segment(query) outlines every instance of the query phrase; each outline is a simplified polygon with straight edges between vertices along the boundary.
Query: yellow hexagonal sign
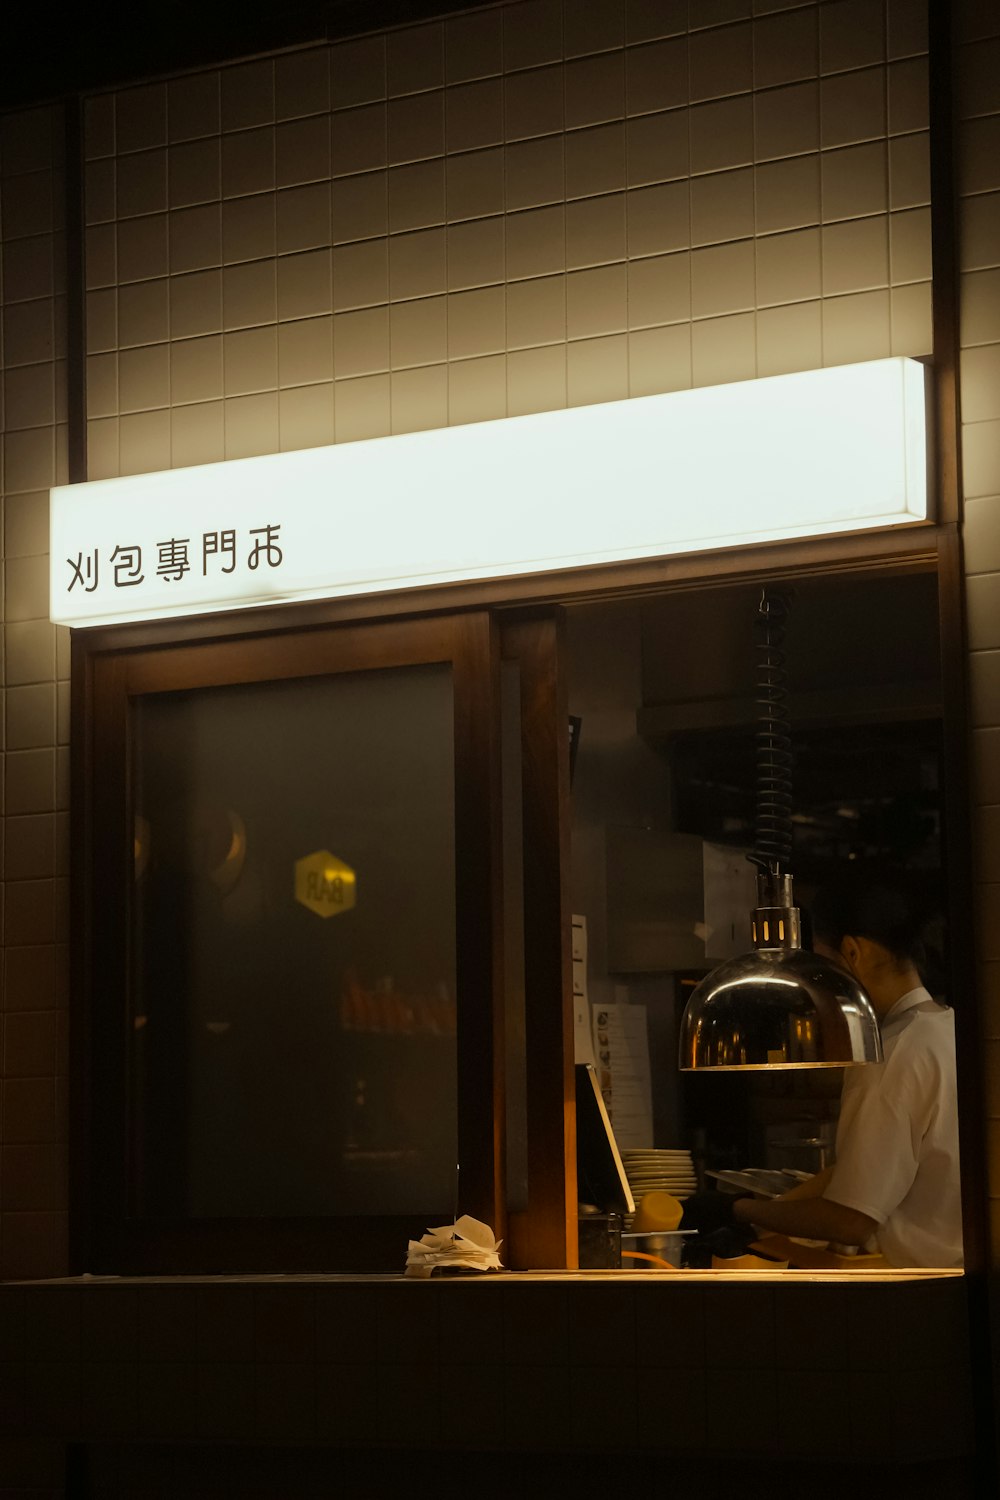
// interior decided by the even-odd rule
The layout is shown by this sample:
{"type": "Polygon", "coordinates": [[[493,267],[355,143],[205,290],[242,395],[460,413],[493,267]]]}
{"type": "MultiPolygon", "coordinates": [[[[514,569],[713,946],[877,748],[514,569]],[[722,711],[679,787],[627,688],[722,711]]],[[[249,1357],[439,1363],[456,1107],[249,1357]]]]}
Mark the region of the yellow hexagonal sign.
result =
{"type": "Polygon", "coordinates": [[[319,850],[294,862],[294,889],[295,899],[320,917],[327,918],[346,912],[356,905],[356,872],[347,864],[326,850],[319,850]]]}

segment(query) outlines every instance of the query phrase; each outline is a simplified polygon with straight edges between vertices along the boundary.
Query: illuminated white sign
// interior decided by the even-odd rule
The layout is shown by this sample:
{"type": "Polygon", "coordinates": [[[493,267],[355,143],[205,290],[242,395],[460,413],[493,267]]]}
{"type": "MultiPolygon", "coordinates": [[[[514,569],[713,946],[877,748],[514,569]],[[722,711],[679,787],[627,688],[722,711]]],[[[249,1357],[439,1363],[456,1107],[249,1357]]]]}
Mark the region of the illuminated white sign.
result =
{"type": "Polygon", "coordinates": [[[346,444],[62,487],[51,491],[51,616],[56,622],[75,626],[201,613],[229,608],[518,575],[912,522],[926,518],[925,368],[913,360],[893,359],[346,444]]]}

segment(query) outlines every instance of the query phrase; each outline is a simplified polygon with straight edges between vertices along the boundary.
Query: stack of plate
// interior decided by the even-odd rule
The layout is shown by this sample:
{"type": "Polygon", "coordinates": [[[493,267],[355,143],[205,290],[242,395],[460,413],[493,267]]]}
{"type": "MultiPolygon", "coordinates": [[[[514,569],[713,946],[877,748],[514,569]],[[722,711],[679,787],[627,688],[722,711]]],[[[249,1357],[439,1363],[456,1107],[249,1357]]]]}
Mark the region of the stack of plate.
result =
{"type": "Polygon", "coordinates": [[[626,1150],[621,1153],[624,1169],[636,1203],[649,1192],[664,1191],[682,1200],[697,1190],[697,1180],[691,1154],[688,1150],[659,1150],[650,1148],[641,1150],[626,1150]]]}

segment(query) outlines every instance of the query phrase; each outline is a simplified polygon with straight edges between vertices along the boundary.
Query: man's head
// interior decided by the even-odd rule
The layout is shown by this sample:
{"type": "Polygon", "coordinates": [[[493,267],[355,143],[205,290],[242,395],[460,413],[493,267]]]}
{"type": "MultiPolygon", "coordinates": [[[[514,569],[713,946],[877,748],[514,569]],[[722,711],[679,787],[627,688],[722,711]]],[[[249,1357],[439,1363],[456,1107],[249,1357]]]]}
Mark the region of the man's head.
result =
{"type": "Polygon", "coordinates": [[[848,969],[866,989],[878,1014],[885,1014],[899,997],[920,984],[924,955],[920,919],[902,886],[886,880],[845,876],[818,890],[811,907],[814,951],[848,969]]]}

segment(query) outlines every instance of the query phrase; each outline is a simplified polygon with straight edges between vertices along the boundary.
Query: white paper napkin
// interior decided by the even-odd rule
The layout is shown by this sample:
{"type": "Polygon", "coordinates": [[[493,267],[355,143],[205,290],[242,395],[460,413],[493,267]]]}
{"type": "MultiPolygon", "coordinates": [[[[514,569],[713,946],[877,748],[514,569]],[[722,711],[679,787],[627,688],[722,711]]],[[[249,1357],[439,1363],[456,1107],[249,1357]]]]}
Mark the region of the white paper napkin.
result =
{"type": "Polygon", "coordinates": [[[417,1241],[409,1240],[408,1245],[405,1276],[428,1279],[436,1268],[459,1269],[482,1272],[502,1269],[498,1253],[499,1246],[490,1227],[470,1216],[462,1215],[455,1223],[429,1230],[417,1241]]]}

